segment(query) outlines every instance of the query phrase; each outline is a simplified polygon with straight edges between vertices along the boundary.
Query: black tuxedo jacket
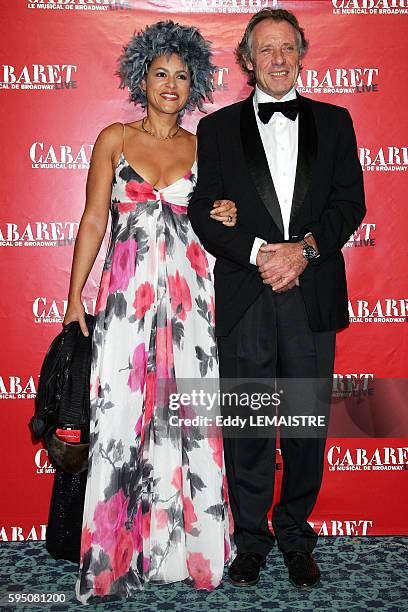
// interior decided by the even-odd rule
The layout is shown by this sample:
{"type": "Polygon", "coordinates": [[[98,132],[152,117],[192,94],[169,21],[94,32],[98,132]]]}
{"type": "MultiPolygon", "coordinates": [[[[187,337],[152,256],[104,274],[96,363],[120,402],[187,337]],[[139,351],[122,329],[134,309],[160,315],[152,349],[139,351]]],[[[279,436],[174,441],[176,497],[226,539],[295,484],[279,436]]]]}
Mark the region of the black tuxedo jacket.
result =
{"type": "MultiPolygon", "coordinates": [[[[216,257],[215,269],[216,333],[220,336],[227,335],[262,291],[271,290],[270,285],[264,285],[256,266],[250,264],[250,255],[255,237],[261,237],[269,243],[283,242],[283,226],[280,208],[257,125],[251,95],[248,99],[217,111],[201,120],[198,126],[198,182],[188,209],[188,214],[195,231],[207,250],[216,257]],[[210,218],[209,214],[215,199],[231,199],[237,204],[238,222],[234,228],[229,228],[210,218]]],[[[289,231],[291,241],[298,240],[308,232],[313,232],[321,257],[308,264],[299,281],[311,329],[315,331],[336,330],[348,324],[347,290],[344,261],[341,249],[364,218],[365,208],[362,171],[357,154],[356,140],[351,117],[346,109],[298,96],[300,106],[299,117],[298,157],[289,231]]]]}

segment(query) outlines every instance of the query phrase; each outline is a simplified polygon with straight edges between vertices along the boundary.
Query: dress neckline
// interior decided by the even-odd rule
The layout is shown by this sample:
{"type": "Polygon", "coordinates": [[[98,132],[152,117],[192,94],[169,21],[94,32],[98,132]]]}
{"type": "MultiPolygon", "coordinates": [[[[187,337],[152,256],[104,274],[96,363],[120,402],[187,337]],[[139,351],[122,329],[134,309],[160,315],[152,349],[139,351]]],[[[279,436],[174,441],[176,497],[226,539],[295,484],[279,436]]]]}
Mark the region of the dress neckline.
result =
{"type": "MultiPolygon", "coordinates": [[[[132,166],[126,158],[122,150],[121,156],[127,164],[142,180],[144,182],[151,187],[153,191],[160,192],[164,191],[173,186],[185,178],[186,174],[180,177],[168,185],[162,188],[156,188],[132,166]]],[[[197,160],[194,160],[192,167],[190,169],[190,173],[192,173],[194,168],[197,164],[197,160]]],[[[117,165],[116,168],[118,167],[120,162],[120,157],[117,165]]]]}

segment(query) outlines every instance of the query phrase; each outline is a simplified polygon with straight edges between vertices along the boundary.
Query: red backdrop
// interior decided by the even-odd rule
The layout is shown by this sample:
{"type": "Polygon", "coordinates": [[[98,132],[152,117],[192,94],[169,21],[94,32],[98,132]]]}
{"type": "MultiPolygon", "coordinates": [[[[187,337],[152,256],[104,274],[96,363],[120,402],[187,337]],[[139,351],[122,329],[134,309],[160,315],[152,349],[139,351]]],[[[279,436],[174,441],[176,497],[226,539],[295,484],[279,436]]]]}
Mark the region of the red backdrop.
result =
{"type": "MultiPolygon", "coordinates": [[[[106,0],[18,0],[1,8],[5,16],[2,32],[2,58],[0,82],[2,132],[0,241],[2,353],[0,392],[2,422],[1,469],[3,495],[0,540],[44,539],[53,469],[41,444],[33,445],[27,423],[33,412],[40,366],[49,343],[60,330],[64,314],[74,242],[85,199],[85,184],[93,142],[101,129],[114,121],[133,121],[141,112],[127,102],[127,91],[119,90],[115,73],[117,58],[135,30],[165,17],[199,26],[205,37],[211,40],[218,69],[214,105],[208,105],[208,113],[243,98],[249,91],[232,55],[251,12],[277,3],[272,0],[170,0],[166,2],[106,0]]],[[[407,252],[405,197],[408,161],[407,121],[404,110],[408,84],[405,74],[408,0],[283,0],[279,6],[295,11],[311,43],[298,86],[303,95],[347,107],[353,118],[364,172],[368,211],[363,224],[344,248],[349,284],[351,326],[338,334],[335,375],[367,380],[407,376],[408,287],[404,267],[407,252]]],[[[408,475],[408,438],[329,438],[322,492],[310,520],[320,534],[378,535],[408,533],[405,492],[408,475]]],[[[83,293],[87,309],[93,312],[106,241],[83,293]]],[[[184,126],[194,131],[201,114],[195,113],[185,118],[184,126]]],[[[282,465],[277,451],[277,479],[279,484],[282,465]]]]}

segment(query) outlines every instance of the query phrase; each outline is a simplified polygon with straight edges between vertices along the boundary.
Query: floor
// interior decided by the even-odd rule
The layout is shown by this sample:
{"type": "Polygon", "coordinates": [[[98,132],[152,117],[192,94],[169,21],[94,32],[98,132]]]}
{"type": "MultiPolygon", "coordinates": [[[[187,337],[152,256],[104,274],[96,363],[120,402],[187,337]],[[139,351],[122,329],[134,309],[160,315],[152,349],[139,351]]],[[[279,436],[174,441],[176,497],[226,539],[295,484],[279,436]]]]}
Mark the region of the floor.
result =
{"type": "Polygon", "coordinates": [[[7,610],[51,611],[60,612],[83,609],[100,611],[180,611],[199,612],[208,610],[223,611],[251,611],[263,610],[315,612],[337,611],[356,612],[371,610],[397,612],[408,611],[408,537],[320,537],[314,555],[321,569],[322,579],[319,586],[309,591],[299,591],[290,585],[287,579],[287,570],[277,549],[269,554],[267,567],[263,571],[258,586],[248,588],[235,588],[230,585],[227,575],[221,586],[211,592],[196,591],[184,583],[180,583],[167,586],[149,586],[130,600],[103,601],[84,607],[75,600],[74,589],[77,565],[64,561],[56,561],[48,555],[44,542],[4,543],[0,544],[0,611],[7,610]],[[58,597],[65,603],[9,603],[7,598],[36,592],[38,597],[58,597]]]}

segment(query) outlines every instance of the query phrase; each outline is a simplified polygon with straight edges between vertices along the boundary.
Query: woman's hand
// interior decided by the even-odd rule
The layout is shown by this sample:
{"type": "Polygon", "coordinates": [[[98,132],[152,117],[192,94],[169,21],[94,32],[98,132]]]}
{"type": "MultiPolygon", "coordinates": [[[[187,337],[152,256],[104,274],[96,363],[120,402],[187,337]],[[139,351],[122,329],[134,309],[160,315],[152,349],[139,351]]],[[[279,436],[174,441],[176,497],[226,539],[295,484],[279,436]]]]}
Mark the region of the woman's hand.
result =
{"type": "Polygon", "coordinates": [[[89,336],[89,334],[85,319],[85,312],[84,307],[80,300],[79,301],[71,302],[69,300],[67,309],[62,325],[65,326],[73,321],[78,321],[82,332],[85,336],[89,336]]]}
{"type": "Polygon", "coordinates": [[[230,200],[216,200],[213,205],[213,208],[210,213],[211,218],[217,221],[221,222],[225,225],[229,227],[235,227],[237,220],[237,210],[234,202],[230,200]]]}

